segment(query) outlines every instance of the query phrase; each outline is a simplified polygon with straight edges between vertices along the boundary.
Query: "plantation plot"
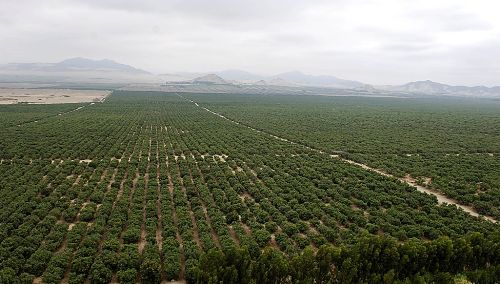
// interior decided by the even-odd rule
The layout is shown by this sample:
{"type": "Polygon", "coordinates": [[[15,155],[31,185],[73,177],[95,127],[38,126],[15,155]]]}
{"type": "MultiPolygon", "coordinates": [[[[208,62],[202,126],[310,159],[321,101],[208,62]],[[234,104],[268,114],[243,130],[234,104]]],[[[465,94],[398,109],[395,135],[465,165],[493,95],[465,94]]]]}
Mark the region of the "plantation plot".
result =
{"type": "MultiPolygon", "coordinates": [[[[237,247],[248,253],[247,274],[266,270],[265,263],[249,265],[262,254],[275,257],[296,257],[308,246],[312,252],[323,252],[327,245],[349,246],[368,236],[386,236],[394,247],[396,241],[423,244],[429,241],[429,247],[443,243],[442,235],[457,239],[475,232],[473,244],[482,244],[489,251],[495,251],[494,241],[499,231],[499,226],[451,206],[439,205],[436,198],[422,193],[394,178],[382,176],[285,140],[279,140],[211,113],[178,95],[170,93],[115,91],[105,102],[57,117],[23,125],[22,131],[17,127],[1,128],[0,167],[0,264],[2,277],[30,282],[36,279],[45,282],[95,283],[124,282],[158,283],[162,281],[183,280],[206,282],[211,273],[206,261],[217,255],[221,267],[227,264],[218,253],[206,255],[211,250],[240,253],[237,247]]],[[[361,277],[364,269],[351,273],[346,263],[344,273],[361,277]]],[[[483,260],[496,266],[494,254],[484,256],[483,260]]],[[[375,273],[386,273],[393,267],[385,266],[375,273]]],[[[400,275],[403,279],[418,272],[411,271],[400,275]]],[[[478,249],[466,257],[478,257],[478,249]]],[[[441,265],[442,271],[458,273],[441,265]]],[[[472,243],[471,239],[463,239],[464,244],[472,243]]],[[[431,271],[433,266],[421,271],[431,271]]]]}
{"type": "Polygon", "coordinates": [[[28,123],[34,123],[35,121],[39,122],[46,118],[57,116],[60,114],[68,113],[80,107],[85,106],[80,104],[58,104],[48,105],[30,104],[32,105],[24,104],[18,104],[14,105],[0,105],[0,128],[2,129],[6,127],[21,125],[28,123]]]}
{"type": "Polygon", "coordinates": [[[481,100],[453,98],[381,98],[294,96],[261,96],[207,95],[186,94],[185,97],[196,102],[200,105],[242,124],[252,126],[282,138],[357,162],[442,193],[448,197],[472,208],[480,214],[487,215],[495,219],[500,220],[500,102],[493,100],[481,100]]]}
{"type": "MultiPolygon", "coordinates": [[[[429,186],[431,180],[430,178],[422,185],[408,175],[403,178],[399,178],[399,180],[416,188],[418,191],[433,195],[437,198],[438,203],[452,204],[462,209],[473,216],[480,216],[480,214],[472,208],[461,204],[457,201],[448,197],[441,193],[435,190],[432,190],[429,186]]],[[[277,136],[268,132],[256,129],[250,126],[246,125],[246,127],[256,132],[266,134],[273,138],[290,143],[294,145],[301,146],[309,150],[322,154],[327,154],[323,151],[306,145],[294,142],[282,137],[277,136]]],[[[330,157],[335,158],[340,158],[341,160],[350,164],[356,165],[362,168],[379,174],[386,177],[394,178],[394,176],[381,170],[370,167],[365,164],[360,163],[344,158],[339,155],[331,154],[330,157]]],[[[237,121],[233,120],[211,110],[205,107],[201,107],[206,111],[238,125],[241,124],[237,121]]],[[[487,216],[482,216],[492,222],[497,223],[494,218],[487,216]]],[[[191,100],[187,99],[188,100],[195,105],[199,107],[199,104],[191,100]]],[[[488,153],[491,157],[494,154],[488,153]]],[[[343,152],[345,156],[348,153],[343,152]]],[[[186,99],[186,98],[180,95],[179,96],[186,99]]]]}

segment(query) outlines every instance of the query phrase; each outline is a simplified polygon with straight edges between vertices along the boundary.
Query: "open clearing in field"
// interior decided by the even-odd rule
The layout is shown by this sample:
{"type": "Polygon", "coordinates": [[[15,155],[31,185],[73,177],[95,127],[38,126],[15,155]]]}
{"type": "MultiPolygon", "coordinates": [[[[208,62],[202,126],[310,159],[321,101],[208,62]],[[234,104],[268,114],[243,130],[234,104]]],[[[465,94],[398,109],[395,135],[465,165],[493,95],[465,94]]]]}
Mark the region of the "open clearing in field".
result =
{"type": "Polygon", "coordinates": [[[0,89],[0,104],[16,104],[20,103],[33,104],[56,104],[71,103],[94,102],[102,102],[110,93],[110,91],[102,90],[83,90],[61,89],[29,89],[21,88],[17,89],[8,88],[4,89],[0,89]]]}

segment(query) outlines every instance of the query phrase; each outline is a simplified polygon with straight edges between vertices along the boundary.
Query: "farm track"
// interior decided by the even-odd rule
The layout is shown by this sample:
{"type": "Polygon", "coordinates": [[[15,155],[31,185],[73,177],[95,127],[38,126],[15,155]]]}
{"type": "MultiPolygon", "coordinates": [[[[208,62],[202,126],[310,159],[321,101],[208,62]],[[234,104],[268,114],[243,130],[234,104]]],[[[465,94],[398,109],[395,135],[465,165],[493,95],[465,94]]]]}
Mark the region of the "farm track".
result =
{"type": "MultiPolygon", "coordinates": [[[[273,134],[263,130],[259,130],[253,127],[234,120],[200,105],[195,101],[188,99],[178,93],[177,96],[192,103],[196,106],[210,113],[237,125],[245,127],[251,130],[271,137],[277,140],[299,146],[324,155],[329,155],[329,157],[340,160],[346,163],[354,165],[383,176],[396,179],[403,183],[404,183],[415,188],[420,192],[432,195],[436,197],[439,205],[445,203],[455,205],[472,216],[477,217],[482,217],[496,224],[497,220],[489,216],[480,215],[473,207],[461,204],[458,201],[448,197],[441,193],[433,189],[419,185],[414,180],[407,178],[400,178],[383,171],[355,161],[344,158],[339,155],[332,155],[318,149],[299,143],[290,140],[273,134]]],[[[343,153],[343,151],[331,151],[337,153],[343,153]]]]}

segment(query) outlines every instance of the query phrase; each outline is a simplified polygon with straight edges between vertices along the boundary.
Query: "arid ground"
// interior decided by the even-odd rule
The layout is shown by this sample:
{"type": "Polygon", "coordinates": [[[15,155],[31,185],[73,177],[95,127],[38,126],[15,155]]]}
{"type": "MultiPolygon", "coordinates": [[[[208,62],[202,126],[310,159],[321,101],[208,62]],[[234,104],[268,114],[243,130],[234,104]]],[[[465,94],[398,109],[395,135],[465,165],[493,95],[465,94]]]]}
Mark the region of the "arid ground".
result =
{"type": "Polygon", "coordinates": [[[83,90],[61,89],[26,89],[22,88],[16,89],[7,88],[5,89],[0,89],[0,104],[15,104],[19,103],[36,104],[55,104],[70,103],[93,102],[102,101],[111,92],[104,90],[83,90]]]}

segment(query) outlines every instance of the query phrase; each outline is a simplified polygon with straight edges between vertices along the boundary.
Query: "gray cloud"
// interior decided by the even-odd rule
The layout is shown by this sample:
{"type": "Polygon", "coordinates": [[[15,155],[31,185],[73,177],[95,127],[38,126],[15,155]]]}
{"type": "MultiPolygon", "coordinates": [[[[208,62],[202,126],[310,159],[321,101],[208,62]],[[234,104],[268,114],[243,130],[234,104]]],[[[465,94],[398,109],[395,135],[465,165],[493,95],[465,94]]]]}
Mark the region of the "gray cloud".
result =
{"type": "Polygon", "coordinates": [[[378,1],[374,0],[337,1],[317,0],[310,1],[288,0],[259,1],[201,0],[140,1],[124,0],[46,0],[5,0],[0,11],[0,63],[37,61],[48,62],[75,56],[113,59],[155,72],[190,71],[203,71],[238,68],[265,74],[294,70],[315,74],[330,74],[377,84],[400,83],[413,80],[430,79],[456,84],[499,84],[500,19],[495,14],[500,8],[499,2],[486,0],[403,1],[397,0],[378,1]]]}
{"type": "Polygon", "coordinates": [[[416,20],[419,21],[431,23],[434,29],[441,29],[447,31],[454,31],[458,32],[462,31],[479,30],[488,30],[493,28],[494,26],[484,19],[479,15],[466,10],[464,7],[450,5],[450,7],[444,7],[436,9],[425,8],[408,12],[407,16],[416,20]]]}

